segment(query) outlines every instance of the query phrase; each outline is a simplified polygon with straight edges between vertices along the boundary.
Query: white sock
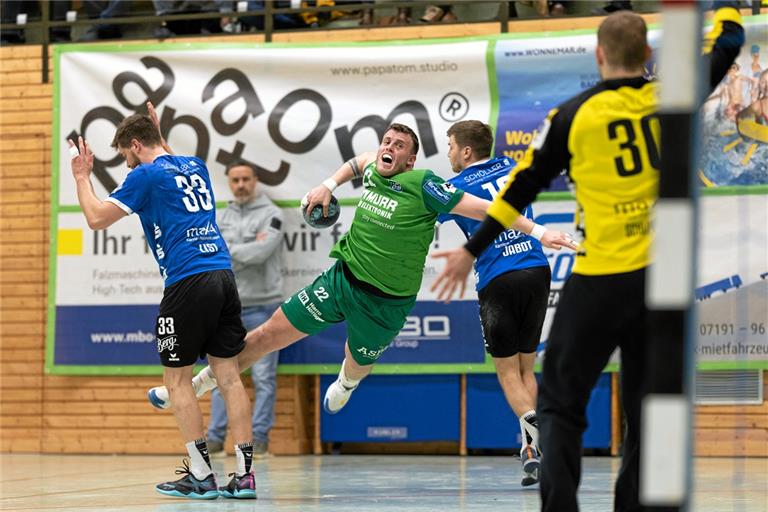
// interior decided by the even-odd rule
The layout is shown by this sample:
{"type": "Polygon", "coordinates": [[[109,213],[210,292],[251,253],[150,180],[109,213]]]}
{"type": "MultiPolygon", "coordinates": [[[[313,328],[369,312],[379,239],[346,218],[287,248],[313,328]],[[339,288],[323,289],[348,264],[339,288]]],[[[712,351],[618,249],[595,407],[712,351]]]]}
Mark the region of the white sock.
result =
{"type": "Polygon", "coordinates": [[[207,461],[208,455],[206,444],[204,439],[189,442],[185,444],[191,461],[190,472],[199,480],[203,480],[212,473],[211,467],[207,461]],[[200,449],[204,450],[202,453],[200,449]]]}
{"type": "Polygon", "coordinates": [[[345,372],[345,364],[346,358],[342,363],[341,369],[339,375],[339,381],[342,385],[344,387],[349,390],[355,389],[358,385],[361,380],[355,380],[348,378],[345,372]]]}
{"type": "Polygon", "coordinates": [[[253,443],[251,442],[239,444],[235,444],[235,451],[237,463],[237,467],[236,472],[237,476],[242,476],[250,472],[252,468],[253,454],[253,443]]]}
{"type": "Polygon", "coordinates": [[[197,374],[192,380],[193,387],[196,395],[199,398],[209,391],[215,389],[217,386],[216,378],[210,366],[207,366],[197,374]]]}
{"type": "Polygon", "coordinates": [[[523,446],[527,446],[528,442],[526,436],[526,432],[532,438],[531,445],[538,450],[539,432],[537,427],[529,421],[534,420],[535,422],[536,414],[535,410],[530,410],[520,416],[519,421],[521,430],[523,446]]]}

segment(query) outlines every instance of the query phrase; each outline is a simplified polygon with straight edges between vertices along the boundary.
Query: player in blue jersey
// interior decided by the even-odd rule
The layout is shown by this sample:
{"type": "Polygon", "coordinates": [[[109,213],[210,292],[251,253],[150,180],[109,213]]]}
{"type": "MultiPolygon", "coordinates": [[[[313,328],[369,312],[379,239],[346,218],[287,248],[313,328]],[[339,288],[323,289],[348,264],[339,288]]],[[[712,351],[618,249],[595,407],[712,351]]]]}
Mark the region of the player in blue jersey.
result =
{"type": "Polygon", "coordinates": [[[70,140],[71,165],[80,205],[91,229],[104,229],[133,212],[139,216],[146,239],[159,266],[165,285],[156,325],[157,347],[164,370],[164,382],[170,393],[178,426],[186,443],[191,462],[176,472],[185,476],[178,480],[157,485],[156,490],[165,495],[201,499],[212,499],[220,497],[255,498],[255,484],[251,466],[253,449],[250,420],[250,402],[240,379],[236,356],[243,350],[246,332],[240,318],[241,306],[230,264],[230,255],[216,223],[214,198],[206,164],[200,158],[170,155],[158,130],[149,116],[137,114],[126,118],[118,126],[112,145],[125,159],[130,171],[121,185],[104,202],[96,196],[90,178],[93,167],[93,153],[81,136],[77,146],[70,140]],[[193,364],[207,354],[225,401],[236,445],[237,469],[228,486],[218,489],[210,464],[202,416],[192,385],[193,364]]]}
{"type": "MultiPolygon", "coordinates": [[[[498,378],[508,403],[519,419],[522,437],[521,458],[524,473],[522,486],[537,484],[539,477],[538,427],[535,410],[537,383],[533,370],[536,353],[547,308],[551,277],[549,264],[538,239],[546,228],[536,225],[531,235],[512,229],[502,232],[488,249],[475,262],[476,287],[480,308],[480,316],[486,350],[492,356],[498,378]]],[[[458,175],[448,180],[457,188],[491,201],[504,185],[514,164],[509,158],[491,158],[493,135],[490,128],[480,121],[468,120],[455,123],[448,129],[449,143],[448,155],[453,171],[458,175]]],[[[480,225],[479,221],[450,214],[438,216],[438,222],[454,221],[468,239],[480,225]]],[[[529,206],[523,214],[533,221],[532,210],[529,206]]]]}

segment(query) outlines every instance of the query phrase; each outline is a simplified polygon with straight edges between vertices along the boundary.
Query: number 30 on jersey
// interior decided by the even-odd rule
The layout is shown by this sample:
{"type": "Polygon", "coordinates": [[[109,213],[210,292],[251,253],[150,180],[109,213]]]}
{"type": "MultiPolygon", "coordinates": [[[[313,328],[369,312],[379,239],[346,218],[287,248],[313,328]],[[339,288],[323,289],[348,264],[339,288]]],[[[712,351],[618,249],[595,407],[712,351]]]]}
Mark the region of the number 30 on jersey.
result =
{"type": "Polygon", "coordinates": [[[629,177],[640,173],[643,169],[641,151],[646,153],[651,167],[658,171],[660,167],[660,155],[658,145],[660,130],[658,115],[654,113],[641,118],[639,122],[628,119],[619,119],[608,124],[608,136],[610,140],[619,142],[620,154],[614,158],[617,174],[622,177],[629,177]],[[639,132],[641,136],[637,137],[639,132]]]}

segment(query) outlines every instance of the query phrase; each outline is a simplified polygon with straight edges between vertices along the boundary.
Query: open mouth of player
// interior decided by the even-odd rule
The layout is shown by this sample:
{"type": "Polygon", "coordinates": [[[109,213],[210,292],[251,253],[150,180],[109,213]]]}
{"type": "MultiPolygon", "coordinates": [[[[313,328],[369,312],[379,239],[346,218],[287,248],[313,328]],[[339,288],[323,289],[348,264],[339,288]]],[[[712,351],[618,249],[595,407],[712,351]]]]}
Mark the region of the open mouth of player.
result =
{"type": "Polygon", "coordinates": [[[382,162],[388,166],[392,164],[394,159],[393,160],[393,156],[389,154],[383,154],[381,158],[382,162]]]}

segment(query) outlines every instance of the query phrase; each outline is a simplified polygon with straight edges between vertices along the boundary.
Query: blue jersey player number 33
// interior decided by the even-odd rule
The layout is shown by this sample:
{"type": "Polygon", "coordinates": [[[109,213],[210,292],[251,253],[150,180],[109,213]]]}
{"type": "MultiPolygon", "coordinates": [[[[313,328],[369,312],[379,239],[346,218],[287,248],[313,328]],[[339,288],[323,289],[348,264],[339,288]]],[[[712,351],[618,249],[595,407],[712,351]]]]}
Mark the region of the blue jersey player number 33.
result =
{"type": "Polygon", "coordinates": [[[167,287],[188,276],[208,270],[230,269],[230,256],[215,220],[215,200],[207,167],[198,157],[175,156],[166,154],[158,157],[152,163],[142,164],[130,171],[122,184],[112,192],[107,200],[115,204],[128,214],[135,213],[139,216],[147,242],[158,264],[167,287]]]}

